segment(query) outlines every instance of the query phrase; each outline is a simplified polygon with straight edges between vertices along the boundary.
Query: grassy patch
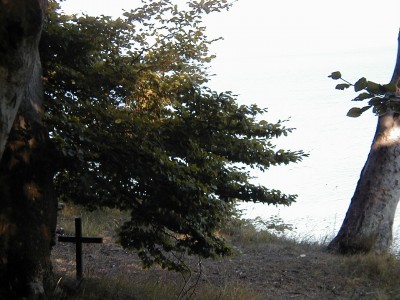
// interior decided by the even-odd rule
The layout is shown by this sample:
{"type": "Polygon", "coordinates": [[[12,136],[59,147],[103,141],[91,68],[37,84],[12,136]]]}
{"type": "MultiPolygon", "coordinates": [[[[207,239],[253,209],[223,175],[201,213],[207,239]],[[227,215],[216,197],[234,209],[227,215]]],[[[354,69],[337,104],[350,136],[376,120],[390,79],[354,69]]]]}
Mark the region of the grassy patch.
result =
{"type": "Polygon", "coordinates": [[[86,300],[109,299],[126,299],[157,300],[161,299],[165,300],[188,299],[208,300],[212,299],[227,300],[233,299],[240,300],[247,300],[249,299],[256,300],[264,298],[258,293],[238,282],[232,283],[228,283],[221,287],[217,287],[210,284],[202,284],[198,286],[182,286],[182,282],[178,282],[166,279],[162,281],[150,280],[145,280],[138,282],[127,280],[123,277],[118,278],[88,279],[83,280],[79,286],[71,282],[62,284],[62,292],[56,296],[56,300],[86,300]]]}
{"type": "Polygon", "coordinates": [[[371,282],[374,282],[380,288],[375,292],[380,295],[377,299],[400,299],[400,262],[395,256],[390,254],[379,255],[372,253],[367,254],[361,254],[342,257],[340,266],[345,272],[348,283],[355,287],[362,285],[367,285],[371,282]]]}
{"type": "Polygon", "coordinates": [[[58,226],[64,229],[65,234],[74,234],[75,230],[74,219],[78,217],[82,219],[82,227],[83,235],[88,236],[93,236],[106,235],[113,236],[118,228],[129,216],[129,212],[121,212],[120,210],[107,208],[103,208],[93,211],[91,211],[83,207],[71,203],[67,203],[64,207],[65,208],[58,213],[58,226]]]}
{"type": "Polygon", "coordinates": [[[398,271],[400,267],[399,261],[397,260],[395,256],[389,254],[379,255],[370,253],[368,254],[361,254],[349,256],[345,256],[343,259],[343,263],[345,264],[350,275],[366,277],[367,278],[378,277],[384,281],[388,283],[391,279],[399,283],[399,275],[398,271]]]}
{"type": "Polygon", "coordinates": [[[254,220],[242,219],[238,217],[231,219],[223,230],[221,230],[221,234],[226,238],[232,242],[246,245],[253,244],[259,244],[275,242],[285,240],[284,234],[286,230],[291,230],[291,226],[283,223],[281,219],[274,217],[267,221],[265,221],[260,218],[254,220]]]}

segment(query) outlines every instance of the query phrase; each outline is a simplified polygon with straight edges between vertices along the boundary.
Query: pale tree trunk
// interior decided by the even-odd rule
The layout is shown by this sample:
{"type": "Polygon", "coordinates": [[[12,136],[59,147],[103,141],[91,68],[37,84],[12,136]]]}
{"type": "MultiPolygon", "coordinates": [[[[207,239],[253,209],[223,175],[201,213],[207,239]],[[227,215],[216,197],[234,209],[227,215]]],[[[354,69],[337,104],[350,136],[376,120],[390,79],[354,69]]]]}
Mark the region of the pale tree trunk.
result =
{"type": "MultiPolygon", "coordinates": [[[[373,251],[377,253],[386,252],[390,246],[392,241],[392,228],[397,205],[400,198],[400,115],[391,111],[379,117],[376,131],[368,158],[362,171],[354,194],[345,218],[340,230],[337,235],[331,242],[328,247],[332,251],[343,253],[370,252],[373,251]]],[[[396,65],[391,82],[397,86],[396,96],[400,96],[400,33],[399,35],[399,45],[396,65]]]]}
{"type": "MultiPolygon", "coordinates": [[[[50,249],[56,220],[57,206],[52,187],[53,171],[52,164],[52,150],[50,146],[48,134],[41,121],[43,93],[41,79],[41,68],[37,44],[40,33],[44,3],[37,0],[15,1],[0,0],[0,23],[8,28],[2,28],[1,36],[6,37],[7,29],[10,35],[0,50],[3,56],[6,52],[7,59],[0,58],[1,72],[7,72],[6,76],[1,77],[0,89],[2,105],[7,102],[5,106],[1,106],[2,112],[1,117],[6,116],[13,126],[8,134],[3,123],[1,139],[7,139],[0,162],[0,299],[45,299],[54,289],[50,258],[50,249]],[[20,103],[18,114],[13,122],[7,113],[3,113],[3,107],[10,108],[8,104],[15,100],[20,103]]],[[[19,104],[12,104],[13,110],[19,104]]]]}

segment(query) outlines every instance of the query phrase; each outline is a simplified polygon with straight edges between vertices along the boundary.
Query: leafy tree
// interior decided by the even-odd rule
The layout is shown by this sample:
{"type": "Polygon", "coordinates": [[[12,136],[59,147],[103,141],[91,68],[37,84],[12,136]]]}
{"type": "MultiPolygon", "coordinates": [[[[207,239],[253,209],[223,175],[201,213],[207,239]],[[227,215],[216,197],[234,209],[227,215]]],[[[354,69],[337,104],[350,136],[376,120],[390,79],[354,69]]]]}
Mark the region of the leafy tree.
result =
{"type": "Polygon", "coordinates": [[[350,117],[358,117],[363,113],[371,108],[378,117],[378,124],[368,158],[363,169],[344,221],[340,230],[329,246],[330,250],[346,253],[373,251],[379,253],[387,251],[392,242],[392,228],[396,209],[400,196],[399,181],[400,159],[400,49],[400,34],[399,37],[399,47],[395,69],[390,83],[382,85],[369,81],[364,78],[359,79],[354,85],[342,78],[341,72],[333,72],[329,77],[335,80],[341,80],[346,83],[338,84],[336,88],[342,90],[353,86],[355,91],[360,93],[352,101],[368,101],[367,105],[361,107],[352,107],[347,114],[350,117]]]}
{"type": "Polygon", "coordinates": [[[230,215],[237,200],[289,205],[296,197],[250,183],[248,166],[265,170],[271,166],[299,161],[305,154],[301,151],[276,150],[270,139],[289,133],[292,129],[285,128],[281,122],[271,123],[259,118],[267,111],[256,106],[239,106],[231,93],[215,93],[204,86],[208,79],[207,65],[213,57],[207,47],[214,41],[207,38],[202,21],[202,14],[229,8],[230,4],[224,1],[189,1],[189,10],[182,10],[168,1],[147,2],[141,7],[126,13],[116,21],[108,17],[64,16],[52,10],[42,37],[41,53],[44,64],[45,89],[48,108],[47,121],[53,139],[63,156],[55,180],[57,192],[65,198],[92,207],[109,206],[131,211],[131,219],[122,226],[120,236],[121,245],[138,251],[146,267],[158,263],[167,268],[181,270],[184,266],[174,253],[189,253],[209,257],[229,254],[230,248],[216,233],[230,215]]]}

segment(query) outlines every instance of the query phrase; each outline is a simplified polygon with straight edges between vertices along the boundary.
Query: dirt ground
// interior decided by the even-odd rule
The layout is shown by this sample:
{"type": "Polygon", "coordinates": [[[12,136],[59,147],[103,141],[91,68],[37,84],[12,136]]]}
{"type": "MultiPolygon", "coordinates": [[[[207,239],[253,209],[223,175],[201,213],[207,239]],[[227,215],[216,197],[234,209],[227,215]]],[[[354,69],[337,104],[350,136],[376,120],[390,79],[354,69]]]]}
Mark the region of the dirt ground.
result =
{"type": "MultiPolygon", "coordinates": [[[[300,245],[290,242],[277,242],[235,245],[236,253],[233,257],[217,260],[201,260],[201,271],[198,267],[198,260],[192,260],[192,265],[196,271],[193,274],[191,280],[196,282],[200,273],[199,285],[208,284],[221,287],[229,283],[239,284],[259,293],[262,299],[382,299],[381,284],[378,279],[366,282],[355,275],[350,278],[351,271],[348,265],[344,264],[342,257],[326,253],[320,246],[300,245]]],[[[148,270],[143,270],[137,256],[124,250],[110,239],[105,239],[103,244],[83,245],[84,277],[100,277],[115,278],[122,276],[136,282],[149,279],[162,281],[166,279],[184,282],[181,275],[155,268],[148,270]]],[[[65,243],[59,243],[53,248],[52,257],[55,272],[61,276],[75,277],[75,245],[65,243]]],[[[390,299],[400,299],[400,291],[393,291],[390,299]]]]}

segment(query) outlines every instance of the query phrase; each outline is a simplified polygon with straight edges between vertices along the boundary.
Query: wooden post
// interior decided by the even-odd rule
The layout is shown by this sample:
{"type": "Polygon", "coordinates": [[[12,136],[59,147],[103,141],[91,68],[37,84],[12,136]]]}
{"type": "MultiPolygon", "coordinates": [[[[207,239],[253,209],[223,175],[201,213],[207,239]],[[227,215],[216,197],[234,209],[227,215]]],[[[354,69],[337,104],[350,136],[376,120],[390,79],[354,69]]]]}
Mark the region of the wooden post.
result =
{"type": "Polygon", "coordinates": [[[79,218],[75,218],[75,236],[59,236],[58,239],[59,242],[71,242],[76,244],[76,276],[78,280],[82,279],[83,275],[82,245],[82,243],[102,243],[102,238],[100,237],[82,237],[82,226],[81,219],[79,218]]]}
{"type": "Polygon", "coordinates": [[[82,269],[82,228],[81,219],[79,218],[75,218],[75,237],[76,243],[75,241],[76,247],[76,271],[77,279],[81,279],[83,274],[82,269]]]}

